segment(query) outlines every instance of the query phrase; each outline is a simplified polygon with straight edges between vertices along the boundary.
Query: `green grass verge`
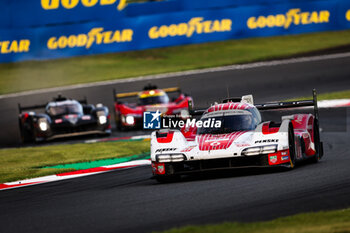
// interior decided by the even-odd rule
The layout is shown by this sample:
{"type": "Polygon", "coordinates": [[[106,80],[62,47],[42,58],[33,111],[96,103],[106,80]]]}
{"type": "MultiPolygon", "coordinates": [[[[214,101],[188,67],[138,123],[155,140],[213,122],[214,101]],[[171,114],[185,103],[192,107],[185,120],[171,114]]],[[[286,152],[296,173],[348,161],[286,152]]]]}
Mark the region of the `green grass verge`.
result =
{"type": "Polygon", "coordinates": [[[95,160],[84,162],[61,164],[51,166],[47,166],[43,167],[44,169],[49,168],[69,169],[70,168],[78,170],[81,170],[93,168],[110,165],[115,164],[117,164],[138,160],[150,159],[150,153],[143,153],[145,154],[133,155],[127,157],[115,158],[103,159],[95,160]]]}
{"type": "Polygon", "coordinates": [[[320,50],[350,44],[350,30],[345,31],[327,32],[288,36],[234,40],[210,43],[154,49],[139,51],[79,57],[64,59],[45,61],[35,61],[5,64],[0,64],[0,94],[17,92],[29,90],[108,80],[147,75],[227,65],[272,59],[277,58],[296,55],[302,53],[320,50]]]}
{"type": "Polygon", "coordinates": [[[214,225],[194,226],[190,226],[174,229],[162,232],[165,233],[231,233],[239,233],[290,233],[341,233],[350,232],[350,208],[345,210],[329,211],[325,212],[307,213],[276,219],[271,221],[250,223],[226,223],[214,225]]]}
{"type": "Polygon", "coordinates": [[[115,158],[119,158],[127,156],[141,154],[149,152],[150,145],[150,141],[121,141],[119,142],[108,142],[89,144],[60,145],[24,148],[2,149],[0,151],[0,183],[1,183],[25,179],[60,173],[75,170],[73,169],[63,169],[53,168],[41,169],[41,167],[63,164],[83,162],[104,159],[115,158]]]}
{"type": "MultiPolygon", "coordinates": [[[[317,97],[318,101],[323,100],[341,99],[350,99],[350,90],[345,90],[347,91],[332,92],[328,93],[324,93],[317,95],[317,97]]],[[[287,101],[304,100],[308,100],[312,99],[312,96],[308,96],[306,97],[299,97],[291,99],[285,100],[287,101]]]]}

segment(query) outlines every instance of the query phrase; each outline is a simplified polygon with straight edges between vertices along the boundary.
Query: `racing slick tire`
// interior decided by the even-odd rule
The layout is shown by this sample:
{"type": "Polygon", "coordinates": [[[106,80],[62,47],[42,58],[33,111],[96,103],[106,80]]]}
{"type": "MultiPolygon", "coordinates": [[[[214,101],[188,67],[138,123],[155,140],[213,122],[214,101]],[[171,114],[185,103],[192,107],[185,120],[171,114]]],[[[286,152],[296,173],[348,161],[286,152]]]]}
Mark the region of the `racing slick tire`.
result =
{"type": "Polygon", "coordinates": [[[315,154],[311,159],[312,162],[317,163],[321,159],[323,151],[322,144],[320,140],[319,127],[318,121],[315,118],[313,126],[314,141],[316,153],[315,154]]]}
{"type": "MultiPolygon", "coordinates": [[[[117,130],[120,131],[121,131],[121,121],[116,119],[115,121],[116,127],[117,130]]],[[[120,119],[119,116],[118,118],[120,119]]]]}
{"type": "Polygon", "coordinates": [[[20,140],[21,144],[31,143],[35,143],[35,139],[34,130],[32,126],[30,130],[23,129],[25,128],[23,126],[20,121],[19,123],[20,133],[20,140]]]}
{"type": "MultiPolygon", "coordinates": [[[[122,125],[122,121],[121,120],[117,120],[119,121],[116,121],[116,127],[117,131],[123,132],[128,131],[128,128],[122,125]]],[[[120,117],[119,119],[121,119],[120,117]]]]}
{"type": "Polygon", "coordinates": [[[23,130],[21,130],[20,135],[20,140],[21,144],[31,143],[35,142],[34,141],[32,137],[29,137],[28,133],[23,130]]]}
{"type": "Polygon", "coordinates": [[[121,115],[120,113],[116,113],[115,118],[115,122],[117,131],[125,131],[125,128],[122,124],[121,115]]]}
{"type": "Polygon", "coordinates": [[[289,148],[290,158],[290,162],[287,167],[290,169],[290,170],[294,168],[296,163],[296,147],[294,131],[293,126],[292,124],[289,125],[288,134],[289,148]]]}

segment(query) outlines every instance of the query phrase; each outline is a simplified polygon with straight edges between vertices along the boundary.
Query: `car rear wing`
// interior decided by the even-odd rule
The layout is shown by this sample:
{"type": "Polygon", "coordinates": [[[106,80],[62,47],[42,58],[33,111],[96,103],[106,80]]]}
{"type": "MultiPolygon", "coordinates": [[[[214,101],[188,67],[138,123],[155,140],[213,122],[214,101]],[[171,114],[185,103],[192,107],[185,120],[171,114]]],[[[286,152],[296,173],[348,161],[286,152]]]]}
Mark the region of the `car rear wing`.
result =
{"type": "Polygon", "coordinates": [[[203,115],[206,111],[208,109],[193,109],[193,104],[191,100],[189,100],[188,103],[188,107],[189,115],[192,116],[198,116],[203,115]]]}
{"type": "Polygon", "coordinates": [[[38,109],[42,109],[46,107],[46,103],[45,105],[40,105],[26,106],[24,107],[20,105],[22,104],[18,103],[19,114],[20,113],[22,113],[24,111],[38,109]]]}
{"type": "MultiPolygon", "coordinates": [[[[23,113],[21,112],[30,110],[39,109],[44,109],[46,107],[47,103],[45,104],[39,105],[25,106],[21,106],[20,102],[19,104],[18,102],[18,107],[19,113],[23,113]]],[[[85,96],[83,100],[76,100],[80,103],[83,104],[87,104],[87,99],[85,96]]],[[[58,101],[59,100],[61,99],[58,99],[63,97],[59,96],[58,98],[54,98],[54,100],[58,101]]]]}
{"type": "MultiPolygon", "coordinates": [[[[319,114],[317,102],[317,93],[315,89],[314,88],[312,92],[313,96],[313,100],[301,100],[286,102],[275,102],[260,104],[255,104],[256,108],[260,110],[267,110],[280,109],[293,108],[310,107],[310,106],[314,108],[314,115],[317,120],[319,119],[319,114]]],[[[196,116],[201,115],[205,113],[206,109],[198,109],[194,110],[192,109],[192,105],[193,104],[189,103],[189,111],[190,115],[192,115],[196,116]]],[[[223,100],[223,104],[231,101],[239,102],[243,98],[236,97],[232,97],[234,98],[230,98],[223,100]]]]}
{"type": "Polygon", "coordinates": [[[319,119],[319,114],[317,102],[317,93],[315,89],[314,88],[312,92],[313,96],[313,99],[311,100],[301,100],[285,102],[274,102],[261,104],[257,104],[255,105],[257,109],[262,110],[273,110],[282,109],[293,108],[310,107],[310,106],[314,108],[314,115],[316,119],[319,119]]]}
{"type": "MultiPolygon", "coordinates": [[[[117,102],[118,99],[134,97],[138,96],[139,92],[140,93],[139,91],[135,92],[118,93],[117,93],[115,89],[113,89],[114,102],[117,102]]],[[[169,93],[174,93],[176,92],[181,93],[181,89],[178,87],[169,87],[171,88],[166,88],[162,89],[164,92],[169,93]]],[[[157,87],[154,88],[157,89],[157,87]]]]}

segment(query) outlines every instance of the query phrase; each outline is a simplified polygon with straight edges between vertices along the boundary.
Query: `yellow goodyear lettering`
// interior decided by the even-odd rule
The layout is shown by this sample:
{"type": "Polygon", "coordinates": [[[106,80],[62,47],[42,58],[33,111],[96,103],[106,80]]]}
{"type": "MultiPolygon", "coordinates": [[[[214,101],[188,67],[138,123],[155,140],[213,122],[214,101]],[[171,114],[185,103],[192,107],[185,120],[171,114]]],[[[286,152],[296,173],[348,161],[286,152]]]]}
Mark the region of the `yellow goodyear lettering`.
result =
{"type": "Polygon", "coordinates": [[[221,19],[221,24],[220,28],[221,26],[221,31],[225,32],[226,31],[231,31],[232,29],[232,20],[228,19],[223,19],[222,21],[221,19]]]}
{"type": "Polygon", "coordinates": [[[65,36],[63,36],[59,38],[58,43],[58,47],[62,49],[66,47],[68,43],[67,39],[68,40],[69,39],[65,36]]]}
{"type": "Polygon", "coordinates": [[[247,22],[247,25],[249,29],[256,29],[257,28],[256,17],[250,17],[247,22]]]}
{"type": "Polygon", "coordinates": [[[47,45],[47,47],[51,50],[57,49],[57,39],[56,37],[52,37],[48,40],[47,45]]]}
{"type": "Polygon", "coordinates": [[[61,0],[61,3],[64,8],[69,9],[75,8],[77,6],[79,2],[79,0],[61,0]]]}
{"type": "Polygon", "coordinates": [[[81,1],[83,5],[83,6],[87,7],[91,7],[96,5],[98,2],[98,0],[81,0],[81,1]]]}
{"type": "Polygon", "coordinates": [[[319,15],[319,23],[328,23],[329,21],[330,16],[330,12],[325,10],[326,11],[321,11],[319,15]]]}
{"type": "Polygon", "coordinates": [[[285,14],[281,14],[264,16],[252,17],[248,18],[247,23],[247,27],[250,29],[266,28],[267,27],[271,28],[276,27],[282,27],[287,30],[291,25],[304,25],[311,24],[328,23],[330,16],[330,12],[326,10],[321,11],[305,12],[301,12],[301,8],[289,9],[285,14]]]}
{"type": "Polygon", "coordinates": [[[350,8],[346,13],[346,17],[347,21],[350,21],[350,8]]]}
{"type": "Polygon", "coordinates": [[[19,47],[19,51],[17,52],[29,52],[30,48],[30,40],[20,40],[19,47]]]}
{"type": "Polygon", "coordinates": [[[9,49],[8,49],[10,42],[11,41],[3,41],[1,45],[1,51],[0,49],[1,53],[1,54],[5,54],[9,53],[9,49]]]}
{"type": "Polygon", "coordinates": [[[122,31],[122,42],[131,42],[132,40],[133,34],[133,30],[129,29],[126,29],[122,31]]]}
{"type": "Polygon", "coordinates": [[[59,6],[60,1],[58,0],[41,0],[41,5],[43,9],[48,10],[57,9],[59,6]]]}
{"type": "Polygon", "coordinates": [[[41,0],[41,5],[44,10],[52,10],[57,9],[61,6],[66,9],[72,9],[78,6],[78,5],[81,1],[82,6],[87,7],[93,7],[99,4],[102,6],[117,4],[117,8],[120,12],[122,10],[126,7],[127,3],[127,0],[41,0]]]}
{"type": "Polygon", "coordinates": [[[77,45],[75,46],[80,47],[82,47],[86,44],[88,40],[88,36],[84,34],[79,34],[77,37],[77,45]]]}
{"type": "Polygon", "coordinates": [[[112,36],[113,31],[112,33],[112,31],[108,31],[103,33],[104,34],[103,38],[103,42],[104,44],[108,44],[113,43],[112,36]]]}
{"type": "Polygon", "coordinates": [[[110,5],[114,4],[117,0],[101,0],[100,3],[100,5],[110,5]]]}
{"type": "Polygon", "coordinates": [[[118,10],[121,11],[126,7],[127,3],[126,1],[128,0],[120,0],[120,1],[117,7],[118,10]]]}
{"type": "Polygon", "coordinates": [[[93,28],[86,34],[71,35],[67,36],[53,37],[49,38],[47,42],[47,48],[51,50],[70,48],[83,47],[90,49],[92,45],[109,44],[114,43],[131,42],[133,38],[133,30],[129,29],[110,31],[104,31],[104,28],[100,27],[98,28],[93,28]]]}
{"type": "Polygon", "coordinates": [[[8,41],[0,41],[0,54],[18,53],[22,53],[29,52],[30,46],[30,40],[24,39],[23,40],[16,41],[18,40],[8,41]]]}
{"type": "Polygon", "coordinates": [[[218,32],[224,32],[232,30],[232,20],[228,19],[216,20],[213,21],[209,20],[204,21],[204,17],[195,17],[190,19],[187,23],[183,23],[167,25],[163,25],[159,27],[155,26],[150,28],[148,32],[149,39],[154,39],[170,37],[181,36],[191,37],[195,34],[206,34],[218,32]]]}

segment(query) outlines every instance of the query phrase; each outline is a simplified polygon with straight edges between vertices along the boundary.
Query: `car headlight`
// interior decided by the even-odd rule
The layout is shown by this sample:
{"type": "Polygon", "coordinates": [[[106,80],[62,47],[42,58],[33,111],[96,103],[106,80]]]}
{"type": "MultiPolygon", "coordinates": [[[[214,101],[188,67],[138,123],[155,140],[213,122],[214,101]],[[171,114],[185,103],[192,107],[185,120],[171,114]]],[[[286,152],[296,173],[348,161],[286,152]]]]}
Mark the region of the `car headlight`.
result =
{"type": "Polygon", "coordinates": [[[243,154],[248,156],[255,155],[259,155],[261,150],[261,148],[259,147],[253,147],[255,148],[250,148],[246,149],[242,152],[243,154]]]}
{"type": "Polygon", "coordinates": [[[98,123],[102,125],[107,123],[107,117],[105,112],[103,111],[97,111],[96,116],[97,114],[98,123]]]}
{"type": "Polygon", "coordinates": [[[171,156],[169,155],[158,155],[157,158],[157,162],[163,163],[166,162],[171,162],[171,156]]]}
{"type": "Polygon", "coordinates": [[[262,154],[266,154],[275,153],[277,150],[277,145],[270,145],[266,146],[263,146],[262,149],[262,154]]]}
{"type": "Polygon", "coordinates": [[[182,154],[163,154],[165,155],[161,154],[163,155],[157,155],[156,158],[157,162],[161,163],[172,162],[181,162],[185,160],[185,156],[182,154]]]}
{"type": "Polygon", "coordinates": [[[49,127],[48,123],[46,119],[47,118],[41,118],[40,120],[39,118],[38,126],[39,124],[39,129],[42,131],[47,131],[49,127]]]}
{"type": "Polygon", "coordinates": [[[249,156],[257,155],[262,154],[268,154],[275,153],[277,150],[277,145],[266,145],[268,146],[263,146],[247,148],[242,151],[242,155],[249,156]]]}
{"type": "Polygon", "coordinates": [[[101,125],[108,123],[107,122],[107,117],[104,115],[102,115],[98,117],[98,120],[101,125]]]}
{"type": "Polygon", "coordinates": [[[128,125],[133,125],[135,122],[135,118],[132,116],[126,116],[125,121],[128,125]]]}

